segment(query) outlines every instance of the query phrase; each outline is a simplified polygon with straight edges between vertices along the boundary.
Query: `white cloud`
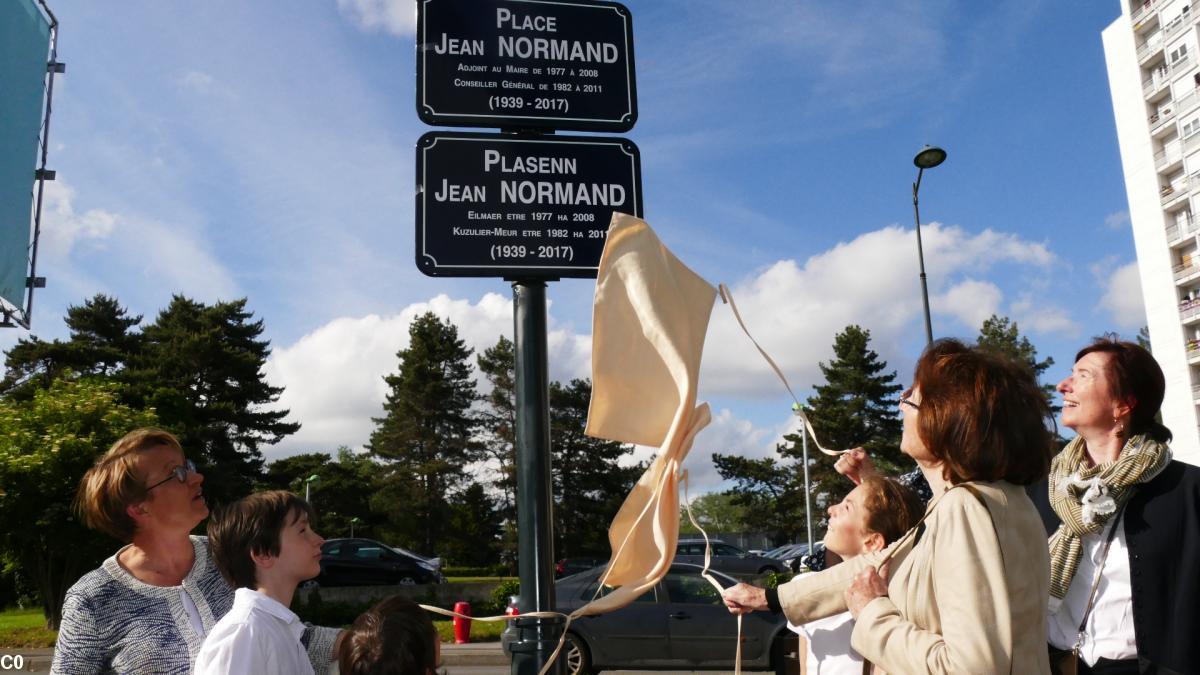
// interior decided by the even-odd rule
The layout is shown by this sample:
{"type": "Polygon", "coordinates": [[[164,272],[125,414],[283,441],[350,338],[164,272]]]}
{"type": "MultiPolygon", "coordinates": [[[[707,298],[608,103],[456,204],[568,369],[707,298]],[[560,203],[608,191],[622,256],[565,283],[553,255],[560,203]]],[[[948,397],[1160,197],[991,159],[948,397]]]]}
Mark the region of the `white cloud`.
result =
{"type": "Polygon", "coordinates": [[[1104,293],[1097,307],[1107,311],[1118,328],[1129,330],[1135,330],[1146,324],[1146,318],[1137,262],[1131,262],[1118,268],[1110,275],[1098,278],[1104,288],[1104,293]]]}
{"type": "Polygon", "coordinates": [[[938,307],[940,312],[955,316],[964,325],[977,327],[994,314],[998,314],[1003,292],[993,283],[969,279],[956,285],[938,297],[931,300],[932,305],[938,307]]]}
{"type": "Polygon", "coordinates": [[[1055,333],[1068,338],[1077,337],[1081,331],[1079,324],[1071,317],[1068,311],[1051,303],[1040,296],[1036,297],[1030,294],[1024,294],[1011,303],[1009,312],[1012,318],[1025,331],[1044,333],[1055,333]]]}
{"type": "MultiPolygon", "coordinates": [[[[277,405],[290,410],[292,419],[302,423],[301,431],[267,452],[268,459],[300,450],[332,450],[341,445],[358,447],[366,443],[374,426],[370,418],[380,416],[388,389],[382,378],[398,370],[397,352],[409,346],[409,326],[416,317],[430,311],[454,324],[464,342],[478,354],[495,344],[501,334],[512,340],[513,317],[511,299],[490,292],[475,303],[441,294],[426,302],[414,303],[389,316],[343,317],[330,321],[288,346],[276,348],[264,369],[270,384],[286,388],[277,405]]],[[[587,377],[590,372],[590,336],[575,335],[570,329],[556,327],[551,319],[547,340],[552,380],[587,377]]]]}
{"type": "Polygon", "coordinates": [[[1120,211],[1108,215],[1105,219],[1105,225],[1110,229],[1115,230],[1119,230],[1129,226],[1131,222],[1128,211],[1120,211]]]}
{"type": "Polygon", "coordinates": [[[50,260],[61,260],[67,258],[75,245],[103,240],[110,237],[118,221],[117,214],[100,209],[90,209],[81,214],[75,213],[74,204],[75,190],[62,179],[45,182],[40,249],[50,260]]]}
{"type": "MultiPolygon", "coordinates": [[[[732,286],[733,295],[752,333],[779,364],[795,389],[804,389],[820,379],[817,362],[829,359],[834,335],[852,323],[872,331],[872,347],[893,364],[920,325],[921,304],[913,230],[890,226],[858,237],[808,259],[802,266],[794,260],[783,260],[732,286]]],[[[956,281],[961,274],[977,276],[998,264],[1046,267],[1056,259],[1043,244],[1028,241],[1014,235],[985,230],[977,234],[935,223],[922,229],[932,294],[937,298],[940,287],[950,287],[939,300],[951,299],[950,304],[934,304],[932,309],[938,334],[955,334],[945,326],[946,317],[971,321],[961,327],[974,332],[983,320],[973,313],[962,319],[971,290],[984,292],[980,305],[989,311],[1001,303],[997,287],[978,281],[956,281]]],[[[701,378],[701,397],[718,394],[762,397],[781,393],[781,385],[738,328],[730,312],[718,306],[714,311],[701,378]]]]}
{"type": "Polygon", "coordinates": [[[411,0],[337,0],[338,9],[359,27],[367,31],[382,30],[400,37],[415,35],[416,19],[416,3],[411,0]]]}
{"type": "Polygon", "coordinates": [[[212,86],[214,81],[212,76],[201,71],[189,70],[178,77],[176,83],[181,87],[201,92],[207,91],[212,86]]]}

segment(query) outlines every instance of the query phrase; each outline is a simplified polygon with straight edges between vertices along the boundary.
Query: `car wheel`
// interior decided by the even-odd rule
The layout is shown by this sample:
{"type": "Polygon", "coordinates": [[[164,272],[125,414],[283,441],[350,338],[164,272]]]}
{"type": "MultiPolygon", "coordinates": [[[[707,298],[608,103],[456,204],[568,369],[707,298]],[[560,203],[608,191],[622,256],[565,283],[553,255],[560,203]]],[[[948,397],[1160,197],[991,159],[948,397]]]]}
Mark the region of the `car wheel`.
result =
{"type": "Polygon", "coordinates": [[[583,640],[573,633],[567,633],[561,657],[566,675],[591,675],[596,672],[591,667],[589,651],[583,640]]]}
{"type": "Polygon", "coordinates": [[[798,635],[782,633],[773,642],[771,652],[771,667],[776,675],[797,675],[801,673],[798,635]]]}
{"type": "Polygon", "coordinates": [[[397,584],[407,586],[412,586],[417,584],[416,580],[413,576],[409,575],[404,575],[399,578],[397,584]]]}

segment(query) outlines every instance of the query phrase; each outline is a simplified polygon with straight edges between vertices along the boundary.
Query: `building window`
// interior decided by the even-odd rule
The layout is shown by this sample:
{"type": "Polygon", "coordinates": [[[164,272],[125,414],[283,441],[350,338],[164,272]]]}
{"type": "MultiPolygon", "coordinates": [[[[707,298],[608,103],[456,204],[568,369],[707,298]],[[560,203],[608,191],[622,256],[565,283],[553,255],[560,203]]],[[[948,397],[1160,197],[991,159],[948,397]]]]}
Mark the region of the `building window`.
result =
{"type": "Polygon", "coordinates": [[[1195,117],[1184,123],[1182,130],[1182,138],[1188,138],[1200,130],[1200,117],[1195,117]]]}
{"type": "Polygon", "coordinates": [[[1187,58],[1188,54],[1187,44],[1185,43],[1180,45],[1169,53],[1169,63],[1174,64],[1187,58]]]}

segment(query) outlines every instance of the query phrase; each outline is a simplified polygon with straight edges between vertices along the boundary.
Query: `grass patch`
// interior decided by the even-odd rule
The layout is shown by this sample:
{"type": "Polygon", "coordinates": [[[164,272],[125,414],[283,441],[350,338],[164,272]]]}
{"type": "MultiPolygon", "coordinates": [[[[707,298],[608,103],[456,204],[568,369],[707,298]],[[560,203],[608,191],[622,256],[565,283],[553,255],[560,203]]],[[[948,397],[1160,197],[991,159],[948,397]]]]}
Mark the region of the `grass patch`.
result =
{"type": "MultiPolygon", "coordinates": [[[[471,625],[470,638],[472,642],[498,642],[507,622],[487,622],[473,621],[471,625]]],[[[439,634],[441,641],[445,643],[454,643],[454,631],[453,622],[449,620],[435,620],[434,624],[439,634]]]]}
{"type": "Polygon", "coordinates": [[[57,632],[45,628],[45,621],[41,609],[9,609],[0,612],[0,649],[31,648],[46,648],[53,647],[57,636],[57,632]]]}

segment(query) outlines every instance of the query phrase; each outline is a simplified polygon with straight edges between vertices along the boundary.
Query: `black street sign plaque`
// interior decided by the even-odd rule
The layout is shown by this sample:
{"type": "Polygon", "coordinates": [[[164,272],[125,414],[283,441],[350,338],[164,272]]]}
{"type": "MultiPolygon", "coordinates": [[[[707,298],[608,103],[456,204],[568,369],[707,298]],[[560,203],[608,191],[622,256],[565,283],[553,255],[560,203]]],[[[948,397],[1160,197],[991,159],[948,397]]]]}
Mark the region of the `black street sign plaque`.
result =
{"type": "Polygon", "coordinates": [[[417,45],[417,108],[420,119],[429,125],[625,132],[632,128],[637,117],[631,12],[621,4],[597,0],[418,0],[417,45]]]}
{"type": "Polygon", "coordinates": [[[457,132],[430,132],[418,139],[416,158],[416,265],[429,276],[490,276],[527,279],[595,278],[613,211],[642,216],[640,157],[637,147],[624,138],[547,136],[539,137],[457,132]]]}

